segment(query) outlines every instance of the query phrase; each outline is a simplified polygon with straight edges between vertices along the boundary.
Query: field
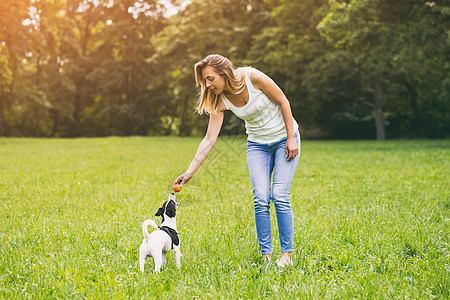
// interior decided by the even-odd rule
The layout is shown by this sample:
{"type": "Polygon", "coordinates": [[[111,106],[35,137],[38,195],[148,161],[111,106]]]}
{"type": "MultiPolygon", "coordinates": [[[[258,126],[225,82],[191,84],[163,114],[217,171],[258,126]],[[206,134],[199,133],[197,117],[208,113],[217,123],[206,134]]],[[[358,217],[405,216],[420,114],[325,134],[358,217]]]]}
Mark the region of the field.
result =
{"type": "MultiPolygon", "coordinates": [[[[221,137],[210,157],[178,195],[180,203],[177,218],[182,250],[182,268],[178,270],[173,261],[173,252],[168,255],[168,266],[159,274],[153,273],[153,260],[148,260],[145,274],[140,273],[138,265],[138,249],[142,241],[141,222],[150,217],[160,223],[153,215],[171,190],[171,182],[187,168],[200,142],[199,138],[151,137],[114,138],[91,139],[0,139],[0,298],[89,298],[93,299],[110,298],[213,298],[271,298],[288,299],[383,298],[448,299],[450,286],[449,223],[450,141],[329,141],[303,141],[300,162],[291,191],[295,228],[295,266],[280,270],[274,263],[267,265],[260,260],[254,224],[251,186],[246,165],[245,138],[221,137]]],[[[280,257],[275,214],[272,214],[274,258],[280,257]]]]}

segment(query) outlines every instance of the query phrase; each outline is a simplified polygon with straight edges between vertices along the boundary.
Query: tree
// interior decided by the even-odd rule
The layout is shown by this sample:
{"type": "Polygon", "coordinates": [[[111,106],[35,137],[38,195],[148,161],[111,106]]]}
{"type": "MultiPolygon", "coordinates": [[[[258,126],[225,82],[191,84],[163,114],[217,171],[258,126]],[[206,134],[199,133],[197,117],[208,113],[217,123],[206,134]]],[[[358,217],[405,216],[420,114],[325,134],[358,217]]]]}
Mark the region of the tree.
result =
{"type": "Polygon", "coordinates": [[[0,51],[0,137],[4,136],[5,120],[5,114],[7,99],[10,92],[10,87],[12,79],[12,73],[8,65],[8,56],[3,52],[6,52],[6,47],[1,46],[0,51]]]}
{"type": "Polygon", "coordinates": [[[187,7],[167,20],[168,24],[165,28],[154,40],[156,51],[155,55],[151,58],[151,63],[162,70],[161,78],[165,83],[166,92],[171,100],[167,105],[168,126],[177,128],[176,130],[180,136],[189,135],[199,127],[204,127],[204,118],[192,118],[195,107],[195,96],[193,67],[195,63],[209,54],[218,53],[228,57],[237,66],[244,65],[245,57],[251,46],[253,36],[260,32],[267,20],[266,15],[268,13],[262,0],[250,0],[246,1],[236,0],[193,0],[187,7]]]}
{"type": "Polygon", "coordinates": [[[97,70],[91,74],[90,78],[97,83],[96,97],[100,99],[96,117],[106,121],[110,130],[126,135],[137,134],[146,135],[150,132],[159,132],[159,118],[160,108],[165,97],[159,89],[159,81],[156,77],[161,73],[155,69],[146,60],[154,54],[154,48],[151,42],[152,37],[162,28],[162,16],[163,10],[159,9],[156,2],[148,2],[144,5],[136,7],[137,2],[128,0],[117,2],[107,10],[108,20],[103,32],[103,43],[101,50],[103,61],[97,70]]]}
{"type": "Polygon", "coordinates": [[[25,82],[25,75],[22,69],[22,60],[27,56],[27,51],[29,32],[22,24],[29,16],[29,1],[6,0],[0,2],[0,62],[0,77],[1,81],[0,88],[0,136],[4,135],[10,126],[7,121],[9,113],[15,117],[13,121],[19,123],[17,116],[19,110],[13,106],[25,101],[26,94],[24,90],[27,86],[25,82]]]}
{"type": "MultiPolygon", "coordinates": [[[[1,0],[0,8],[0,136],[72,136],[139,135],[189,135],[203,133],[207,118],[194,115],[196,92],[194,87],[193,64],[208,54],[219,53],[228,57],[238,66],[250,65],[260,69],[273,78],[288,96],[296,118],[306,129],[306,136],[345,138],[367,138],[378,134],[379,139],[385,138],[384,127],[390,137],[424,136],[429,137],[446,137],[450,129],[450,74],[448,33],[450,9],[447,1],[329,0],[215,0],[170,1],[179,7],[178,13],[168,16],[159,0],[1,0]]],[[[223,131],[241,132],[244,124],[230,113],[225,115],[223,131]]]]}
{"type": "MultiPolygon", "coordinates": [[[[441,5],[436,2],[420,1],[394,2],[385,0],[358,0],[342,1],[330,0],[330,11],[318,27],[324,37],[336,47],[348,51],[353,55],[356,64],[364,70],[366,84],[372,83],[374,98],[374,110],[377,139],[385,139],[385,119],[383,111],[385,103],[385,89],[383,85],[390,80],[394,74],[401,70],[405,73],[410,71],[414,68],[408,67],[411,62],[422,61],[422,67],[427,63],[419,57],[432,52],[433,46],[446,44],[446,27],[442,21],[446,11],[434,8],[441,5]],[[426,24],[425,29],[417,28],[418,23],[426,24]],[[417,29],[426,35],[417,35],[417,29]]],[[[413,64],[415,70],[422,69],[413,64]]]]}
{"type": "Polygon", "coordinates": [[[317,24],[326,14],[328,10],[327,0],[314,1],[310,0],[305,1],[267,0],[268,8],[271,12],[267,25],[262,32],[254,37],[254,42],[246,60],[273,78],[286,94],[291,103],[294,116],[303,127],[310,128],[316,127],[316,120],[324,106],[333,100],[328,91],[332,90],[333,81],[326,79],[331,77],[324,66],[332,63],[327,64],[327,55],[332,48],[328,47],[319,34],[316,28],[317,24]],[[331,84],[324,88],[325,84],[331,84]]]}

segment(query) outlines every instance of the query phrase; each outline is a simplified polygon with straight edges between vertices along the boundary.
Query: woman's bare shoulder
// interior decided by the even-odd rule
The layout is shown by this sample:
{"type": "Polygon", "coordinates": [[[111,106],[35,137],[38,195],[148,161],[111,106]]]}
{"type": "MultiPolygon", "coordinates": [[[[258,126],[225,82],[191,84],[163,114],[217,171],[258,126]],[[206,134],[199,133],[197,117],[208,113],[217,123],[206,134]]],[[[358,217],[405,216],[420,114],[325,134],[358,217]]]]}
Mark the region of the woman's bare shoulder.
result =
{"type": "Polygon", "coordinates": [[[249,73],[250,79],[254,87],[259,90],[262,90],[265,85],[269,82],[271,81],[270,77],[261,71],[255,68],[251,68],[249,71],[249,73]]]}
{"type": "Polygon", "coordinates": [[[227,108],[224,103],[222,99],[220,98],[218,101],[217,112],[225,112],[223,111],[227,110],[227,108]]]}

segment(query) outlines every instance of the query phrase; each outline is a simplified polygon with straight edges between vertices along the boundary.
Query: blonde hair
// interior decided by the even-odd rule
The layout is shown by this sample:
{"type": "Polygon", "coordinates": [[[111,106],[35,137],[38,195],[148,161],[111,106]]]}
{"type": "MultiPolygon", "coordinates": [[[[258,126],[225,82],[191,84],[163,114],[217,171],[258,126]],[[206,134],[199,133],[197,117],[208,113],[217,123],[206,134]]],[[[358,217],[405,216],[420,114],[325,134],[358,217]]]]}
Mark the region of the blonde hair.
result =
{"type": "Polygon", "coordinates": [[[216,54],[206,56],[203,60],[196,63],[194,67],[196,87],[200,87],[200,94],[198,98],[198,103],[197,112],[202,115],[205,111],[208,114],[216,114],[220,98],[220,96],[213,93],[210,88],[207,88],[205,80],[202,75],[203,69],[208,66],[211,66],[215,72],[225,79],[225,86],[224,91],[227,91],[233,94],[240,94],[245,88],[245,77],[242,67],[236,70],[230,60],[223,56],[216,54]]]}

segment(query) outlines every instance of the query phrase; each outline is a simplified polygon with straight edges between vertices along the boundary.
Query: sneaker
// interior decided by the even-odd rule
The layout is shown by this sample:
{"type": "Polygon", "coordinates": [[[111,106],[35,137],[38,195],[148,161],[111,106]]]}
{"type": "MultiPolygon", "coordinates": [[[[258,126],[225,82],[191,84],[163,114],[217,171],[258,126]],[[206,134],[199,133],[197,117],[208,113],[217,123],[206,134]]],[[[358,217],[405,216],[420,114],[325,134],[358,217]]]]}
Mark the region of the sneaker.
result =
{"type": "Polygon", "coordinates": [[[293,260],[290,258],[284,256],[282,257],[276,261],[276,262],[279,267],[292,266],[293,264],[293,260]]]}

